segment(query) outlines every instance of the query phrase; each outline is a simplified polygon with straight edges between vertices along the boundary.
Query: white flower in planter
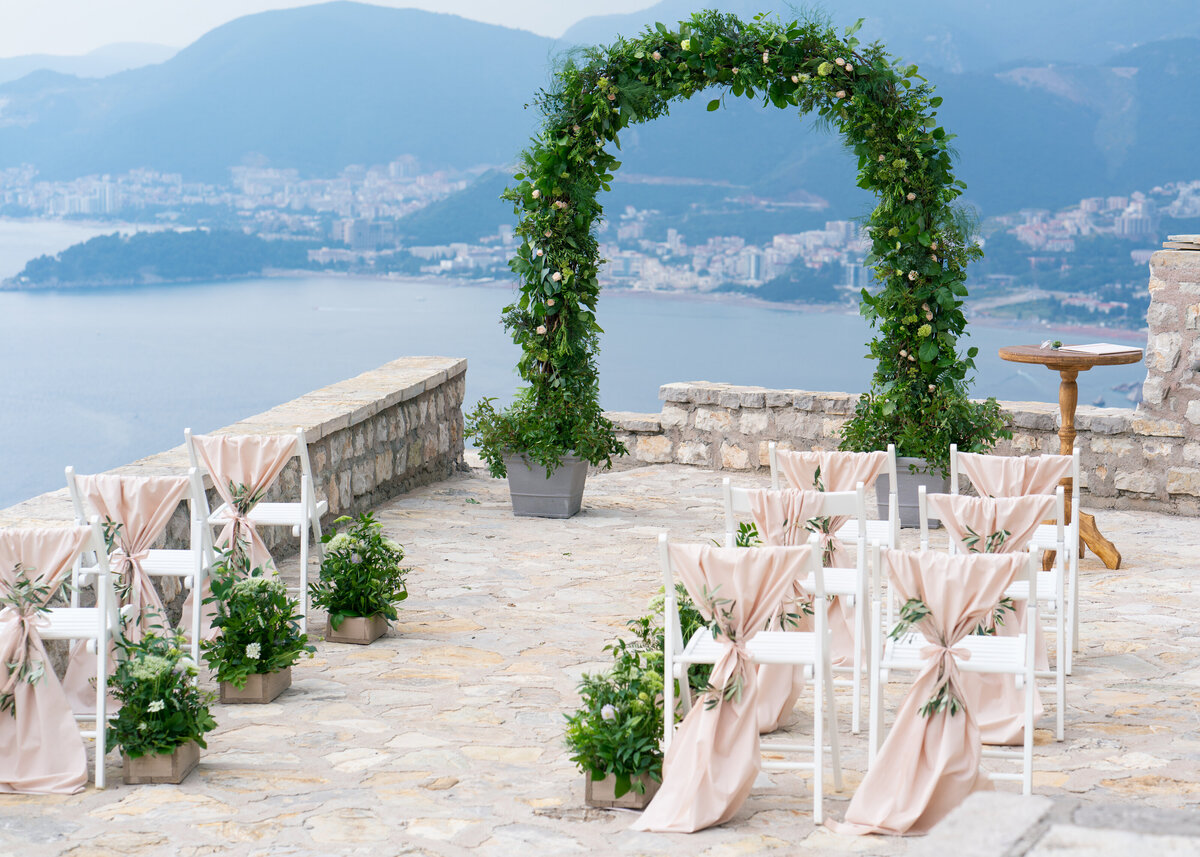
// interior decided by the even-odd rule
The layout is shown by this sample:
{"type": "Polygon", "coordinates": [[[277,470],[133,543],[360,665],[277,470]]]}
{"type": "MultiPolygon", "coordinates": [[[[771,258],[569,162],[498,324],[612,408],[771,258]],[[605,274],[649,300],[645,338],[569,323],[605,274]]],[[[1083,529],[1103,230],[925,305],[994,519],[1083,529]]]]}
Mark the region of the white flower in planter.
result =
{"type": "Polygon", "coordinates": [[[246,646],[246,657],[252,660],[259,660],[261,653],[261,645],[257,642],[252,642],[246,646]]]}
{"type": "Polygon", "coordinates": [[[601,709],[600,714],[602,719],[608,722],[615,721],[617,714],[615,707],[610,704],[605,704],[601,709]]]}
{"type": "Polygon", "coordinates": [[[161,711],[165,708],[165,702],[162,700],[153,700],[148,704],[147,709],[150,712],[155,713],[161,711]]]}

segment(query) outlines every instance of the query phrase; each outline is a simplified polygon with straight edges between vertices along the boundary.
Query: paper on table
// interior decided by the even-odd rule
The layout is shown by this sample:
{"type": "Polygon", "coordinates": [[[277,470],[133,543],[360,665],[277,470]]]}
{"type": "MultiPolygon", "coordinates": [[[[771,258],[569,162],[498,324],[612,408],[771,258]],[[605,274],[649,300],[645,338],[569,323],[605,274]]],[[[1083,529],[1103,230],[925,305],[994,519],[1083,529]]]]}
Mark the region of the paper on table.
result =
{"type": "Polygon", "coordinates": [[[1105,343],[1094,343],[1081,345],[1061,346],[1059,350],[1080,353],[1099,355],[1122,353],[1138,350],[1134,347],[1105,343]]]}

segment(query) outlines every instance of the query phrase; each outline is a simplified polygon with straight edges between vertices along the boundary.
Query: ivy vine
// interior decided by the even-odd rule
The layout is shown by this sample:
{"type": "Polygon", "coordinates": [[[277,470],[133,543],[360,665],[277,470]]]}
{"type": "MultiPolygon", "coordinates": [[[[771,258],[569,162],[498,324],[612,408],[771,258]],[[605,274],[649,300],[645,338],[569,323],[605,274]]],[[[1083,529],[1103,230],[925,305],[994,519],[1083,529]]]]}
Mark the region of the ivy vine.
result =
{"type": "Polygon", "coordinates": [[[874,191],[878,201],[866,224],[876,288],[862,292],[862,311],[876,331],[868,347],[877,364],[871,387],[842,435],[844,448],[875,448],[896,441],[899,453],[947,460],[949,441],[971,450],[987,447],[1004,428],[996,402],[970,403],[965,394],[976,348],[960,357],[956,344],[967,323],[962,311],[967,263],[982,253],[970,240],[969,223],[955,203],[965,185],[954,177],[949,135],[936,121],[940,99],[914,66],[900,67],[879,44],[863,45],[854,37],[858,24],[840,34],[821,21],[783,23],[760,15],[749,21],[707,10],[672,28],[660,23],[636,37],[579,53],[565,62],[552,85],[535,99],[545,120],[504,197],[514,203],[520,247],[509,265],[520,280],[520,298],[505,310],[504,324],[523,351],[517,371],[528,384],[511,410],[497,413],[484,401],[469,421],[495,474],[499,439],[549,467],[572,449],[595,464],[623,451],[599,408],[596,357],[601,330],[595,317],[600,264],[596,232],[604,213],[597,196],[609,189],[619,162],[607,147],[619,148],[619,133],[628,127],[667,114],[670,103],[714,87],[725,91],[707,106],[716,111],[726,96],[744,97],[818,116],[841,135],[858,158],[858,186],[874,191]],[[538,426],[539,440],[524,444],[540,414],[553,416],[555,427],[538,426]],[[930,451],[931,440],[946,448],[930,451]]]}

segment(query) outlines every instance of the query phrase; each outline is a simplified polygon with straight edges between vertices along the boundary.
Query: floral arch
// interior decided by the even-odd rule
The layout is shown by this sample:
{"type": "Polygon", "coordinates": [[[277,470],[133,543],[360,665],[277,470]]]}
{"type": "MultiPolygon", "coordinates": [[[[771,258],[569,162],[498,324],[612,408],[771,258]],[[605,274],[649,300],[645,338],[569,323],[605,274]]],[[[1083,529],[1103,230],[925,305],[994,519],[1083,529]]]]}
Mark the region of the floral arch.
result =
{"type": "MultiPolygon", "coordinates": [[[[901,454],[922,455],[937,463],[949,453],[929,448],[930,440],[950,432],[968,449],[977,435],[1003,431],[996,402],[972,403],[965,397],[976,349],[960,357],[956,345],[966,323],[962,310],[967,262],[980,254],[955,203],[965,185],[953,176],[949,134],[935,121],[940,100],[914,66],[899,67],[879,44],[860,45],[853,26],[840,36],[824,22],[781,22],[758,15],[752,22],[707,10],[671,29],[660,23],[635,38],[588,50],[563,65],[550,89],[540,92],[536,102],[545,120],[504,197],[514,202],[521,245],[509,265],[520,279],[520,298],[505,309],[504,324],[523,351],[517,370],[526,384],[509,410],[498,415],[486,399],[470,418],[494,474],[505,473],[496,444],[524,453],[550,470],[570,450],[596,464],[624,451],[599,406],[596,361],[600,330],[595,318],[600,260],[594,231],[604,213],[598,195],[609,187],[619,163],[607,148],[626,127],[667,114],[670,103],[709,89],[818,115],[841,134],[858,159],[858,186],[874,191],[878,201],[866,224],[877,289],[862,291],[862,311],[875,329],[869,352],[877,363],[871,385],[843,434],[844,448],[878,448],[892,440],[901,454]],[[478,431],[488,420],[501,431],[478,431]]],[[[719,97],[707,109],[719,109],[719,97]]]]}

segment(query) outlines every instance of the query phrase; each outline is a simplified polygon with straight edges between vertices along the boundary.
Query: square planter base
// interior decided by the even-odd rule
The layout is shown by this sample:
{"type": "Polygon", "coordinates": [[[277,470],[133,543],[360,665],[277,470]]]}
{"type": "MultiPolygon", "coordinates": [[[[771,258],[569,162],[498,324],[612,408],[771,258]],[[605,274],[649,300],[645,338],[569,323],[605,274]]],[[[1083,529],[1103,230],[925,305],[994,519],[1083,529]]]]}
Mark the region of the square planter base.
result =
{"type": "Polygon", "coordinates": [[[328,623],[325,637],[326,641],[332,642],[367,645],[385,634],[389,629],[390,625],[388,619],[380,613],[369,617],[349,617],[344,619],[336,631],[328,623]]]}
{"type": "Polygon", "coordinates": [[[226,704],[239,704],[243,703],[260,704],[271,702],[292,684],[291,666],[281,670],[266,674],[253,674],[248,677],[244,686],[239,689],[227,682],[220,682],[220,702],[226,704]]]}
{"type": "Polygon", "coordinates": [[[547,478],[544,467],[531,465],[524,456],[504,456],[514,515],[553,518],[570,518],[580,511],[588,466],[588,462],[573,455],[565,456],[561,465],[547,478]]]}
{"type": "Polygon", "coordinates": [[[197,767],[200,754],[199,745],[193,741],[189,741],[170,753],[147,755],[136,758],[123,755],[123,781],[127,784],[179,784],[197,767]]]}
{"type": "Polygon", "coordinates": [[[585,774],[585,803],[589,806],[604,808],[622,808],[642,810],[647,806],[660,788],[661,783],[644,774],[634,779],[642,781],[645,785],[644,794],[639,794],[632,790],[619,798],[614,797],[615,779],[611,774],[601,780],[593,780],[590,774],[585,774]]]}

